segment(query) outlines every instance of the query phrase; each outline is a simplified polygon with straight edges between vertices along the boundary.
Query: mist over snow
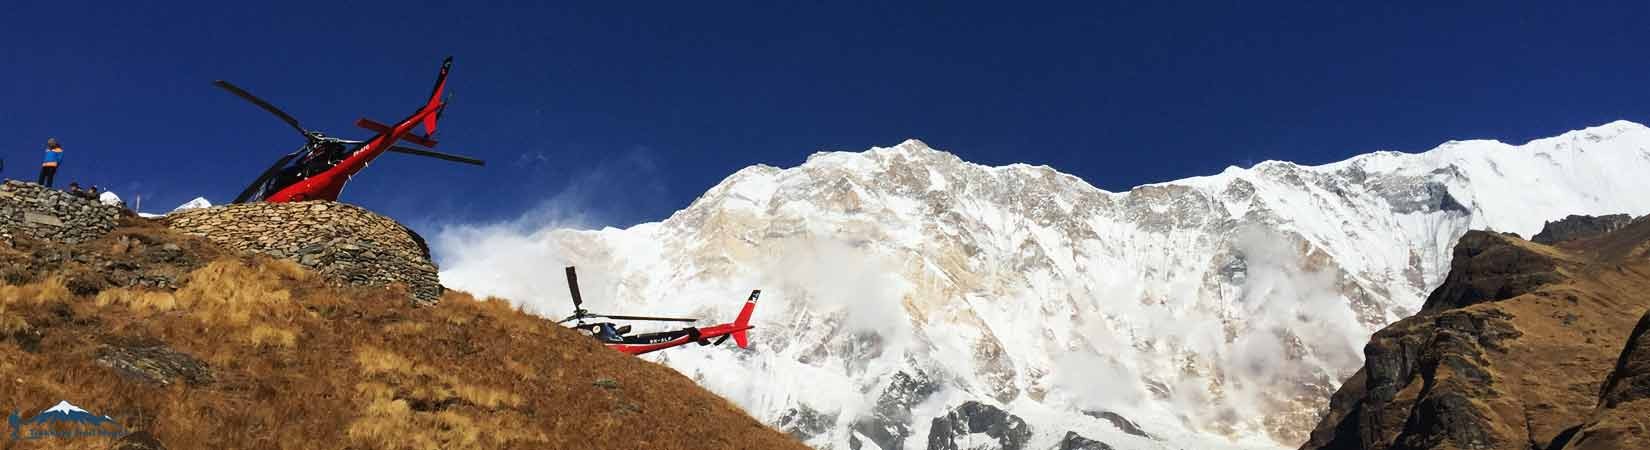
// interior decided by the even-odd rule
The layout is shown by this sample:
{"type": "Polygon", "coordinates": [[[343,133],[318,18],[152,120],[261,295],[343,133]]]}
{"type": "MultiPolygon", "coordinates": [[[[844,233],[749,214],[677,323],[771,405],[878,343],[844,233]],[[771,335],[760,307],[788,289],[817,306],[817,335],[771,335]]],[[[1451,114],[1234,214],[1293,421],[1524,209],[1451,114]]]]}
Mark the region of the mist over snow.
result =
{"type": "Polygon", "coordinates": [[[673,367],[766,421],[821,448],[894,445],[924,449],[930,421],[969,399],[995,405],[1026,420],[1035,434],[1027,448],[1049,448],[1069,430],[1120,448],[1284,448],[1304,441],[1335,388],[1361,364],[1361,348],[1373,330],[1414,312],[1447,272],[1453,242],[1471,228],[1531,234],[1565,214],[1649,213],[1650,129],[1630,122],[1616,122],[1518,145],[1483,140],[1450,142],[1425,153],[1376,152],[1317,167],[1276,161],[1111,193],[1045,166],[977,166],[915,140],[865,152],[818,152],[797,168],[754,166],[740,170],[664,221],[593,230],[581,204],[553,198],[516,221],[443,227],[431,240],[445,286],[505,298],[550,319],[572,312],[561,267],[576,264],[587,306],[591,311],[696,316],[703,325],[731,320],[750,289],[763,289],[749,351],[730,346],[670,350],[645,357],[673,367]],[[1154,437],[1131,436],[1098,415],[1118,413],[1154,437]]]}

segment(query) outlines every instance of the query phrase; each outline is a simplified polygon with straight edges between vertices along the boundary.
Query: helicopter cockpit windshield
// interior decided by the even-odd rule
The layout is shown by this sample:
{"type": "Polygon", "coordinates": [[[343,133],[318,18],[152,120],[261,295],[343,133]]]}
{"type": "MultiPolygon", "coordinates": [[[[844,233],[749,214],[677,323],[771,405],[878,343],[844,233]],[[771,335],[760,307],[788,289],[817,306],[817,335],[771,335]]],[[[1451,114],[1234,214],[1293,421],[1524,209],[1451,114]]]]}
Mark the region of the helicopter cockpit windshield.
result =
{"type": "Polygon", "coordinates": [[[322,141],[303,149],[293,158],[291,163],[284,167],[260,187],[253,198],[261,199],[303,180],[321,173],[341,163],[348,153],[345,143],[333,141],[322,141]]]}

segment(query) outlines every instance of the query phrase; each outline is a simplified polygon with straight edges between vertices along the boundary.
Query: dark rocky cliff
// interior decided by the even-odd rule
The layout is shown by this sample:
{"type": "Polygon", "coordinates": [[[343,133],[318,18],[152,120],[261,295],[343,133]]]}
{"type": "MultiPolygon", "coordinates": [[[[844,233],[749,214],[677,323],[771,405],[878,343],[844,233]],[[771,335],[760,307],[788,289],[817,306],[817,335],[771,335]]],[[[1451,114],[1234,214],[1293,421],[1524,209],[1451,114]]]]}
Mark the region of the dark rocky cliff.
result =
{"type": "Polygon", "coordinates": [[[1650,429],[1614,420],[1623,405],[1645,407],[1643,332],[1634,327],[1650,306],[1650,221],[1638,222],[1556,248],[1519,239],[1516,236],[1473,231],[1459,240],[1449,277],[1429,298],[1420,313],[1377,331],[1365,349],[1366,365],[1334,395],[1328,412],[1302,449],[1525,449],[1570,448],[1642,448],[1650,429]],[[1584,436],[1605,446],[1578,447],[1584,436]]]}
{"type": "Polygon", "coordinates": [[[1568,430],[1550,445],[1548,449],[1600,450],[1607,449],[1650,449],[1650,432],[1645,431],[1650,425],[1650,313],[1646,313],[1638,322],[1613,369],[1600,390],[1600,401],[1585,423],[1568,430]]]}
{"type": "Polygon", "coordinates": [[[1632,217],[1626,214],[1600,216],[1571,215],[1561,220],[1546,222],[1542,230],[1531,238],[1532,242],[1551,245],[1561,242],[1601,235],[1624,227],[1632,221],[1632,217]]]}

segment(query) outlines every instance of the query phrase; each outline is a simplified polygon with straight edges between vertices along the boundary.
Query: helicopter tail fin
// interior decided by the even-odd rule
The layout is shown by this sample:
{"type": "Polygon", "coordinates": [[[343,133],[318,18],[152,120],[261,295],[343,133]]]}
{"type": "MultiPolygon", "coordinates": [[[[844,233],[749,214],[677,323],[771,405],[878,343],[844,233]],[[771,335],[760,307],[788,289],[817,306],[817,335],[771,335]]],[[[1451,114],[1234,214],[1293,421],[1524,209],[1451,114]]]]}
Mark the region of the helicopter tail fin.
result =
{"type": "Polygon", "coordinates": [[[432,107],[436,108],[434,112],[426,115],[422,123],[425,133],[426,138],[433,135],[436,129],[439,118],[446,105],[443,101],[441,104],[428,105],[425,107],[432,107]]]}
{"type": "Polygon", "coordinates": [[[737,345],[741,348],[749,348],[749,340],[747,332],[751,328],[749,321],[752,315],[760,294],[760,290],[753,290],[751,294],[740,313],[735,320],[734,325],[738,330],[733,333],[733,337],[737,345]]]}
{"type": "Polygon", "coordinates": [[[436,130],[438,120],[446,105],[442,97],[448,74],[452,65],[452,57],[448,56],[444,61],[442,65],[432,92],[423,110],[427,112],[423,121],[426,136],[431,136],[436,130]]]}

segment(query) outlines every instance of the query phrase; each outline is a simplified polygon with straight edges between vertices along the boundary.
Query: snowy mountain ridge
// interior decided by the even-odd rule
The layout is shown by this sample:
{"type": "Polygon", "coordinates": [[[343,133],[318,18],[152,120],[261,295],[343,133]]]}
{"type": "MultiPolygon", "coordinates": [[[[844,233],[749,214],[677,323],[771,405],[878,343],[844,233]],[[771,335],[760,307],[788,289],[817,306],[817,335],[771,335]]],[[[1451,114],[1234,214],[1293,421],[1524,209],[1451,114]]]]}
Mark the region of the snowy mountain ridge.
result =
{"type": "Polygon", "coordinates": [[[958,428],[934,429],[968,400],[996,406],[1030,426],[1029,441],[986,439],[988,446],[1056,447],[1069,431],[1120,448],[1273,448],[1300,443],[1335,389],[1361,362],[1361,347],[1375,328],[1412,313],[1447,272],[1453,241],[1468,229],[1489,228],[1529,236],[1565,214],[1649,213],[1650,169],[1650,127],[1620,121],[1518,145],[1482,140],[1449,142],[1425,153],[1376,152],[1317,167],[1270,161],[1245,169],[1110,192],[1046,166],[981,167],[913,140],[860,153],[822,152],[793,169],[757,165],[738,171],[663,222],[591,231],[484,226],[447,229],[433,241],[443,260],[442,282],[450,287],[512,299],[547,317],[569,309],[565,286],[550,268],[578,264],[591,308],[732,317],[742,292],[760,286],[767,293],[755,319],[754,350],[677,351],[655,357],[748,409],[753,415],[822,448],[944,448],[958,428]]]}

